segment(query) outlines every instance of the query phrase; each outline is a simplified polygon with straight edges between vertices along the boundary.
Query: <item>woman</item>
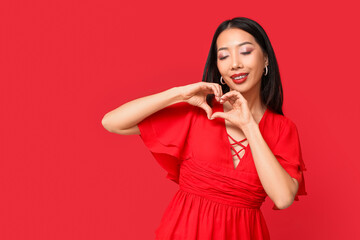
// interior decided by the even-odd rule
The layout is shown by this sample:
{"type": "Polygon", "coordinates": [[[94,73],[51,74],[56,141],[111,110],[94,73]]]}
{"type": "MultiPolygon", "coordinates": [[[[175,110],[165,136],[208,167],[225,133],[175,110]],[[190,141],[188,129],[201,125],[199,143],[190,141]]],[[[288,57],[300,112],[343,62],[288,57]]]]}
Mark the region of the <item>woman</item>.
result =
{"type": "Polygon", "coordinates": [[[163,92],[131,101],[106,114],[103,119],[103,125],[108,131],[124,135],[139,134],[156,159],[168,173],[167,177],[179,184],[179,189],[166,210],[159,226],[156,231],[156,239],[271,239],[260,208],[267,195],[273,200],[275,210],[288,208],[301,195],[306,195],[303,173],[305,167],[302,157],[298,132],[294,123],[283,115],[282,108],[283,99],[282,88],[278,67],[274,52],[266,33],[258,23],[247,18],[235,18],[222,22],[215,32],[206,64],[202,82],[172,88],[163,92]]]}

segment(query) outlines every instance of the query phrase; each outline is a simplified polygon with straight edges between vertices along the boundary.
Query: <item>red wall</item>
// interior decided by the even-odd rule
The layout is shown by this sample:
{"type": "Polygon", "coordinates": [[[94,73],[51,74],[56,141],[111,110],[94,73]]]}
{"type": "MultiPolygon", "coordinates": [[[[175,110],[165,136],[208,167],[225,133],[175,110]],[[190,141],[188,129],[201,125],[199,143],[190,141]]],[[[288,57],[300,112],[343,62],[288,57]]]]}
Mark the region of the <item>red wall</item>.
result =
{"type": "Polygon", "coordinates": [[[267,199],[262,209],[273,239],[355,239],[360,233],[355,218],[360,209],[358,188],[360,160],[358,143],[360,114],[359,93],[359,35],[355,34],[359,17],[355,1],[328,2],[310,1],[185,1],[181,2],[127,1],[6,1],[0,2],[0,88],[1,120],[0,129],[0,239],[68,240],[75,239],[153,239],[155,230],[168,203],[177,189],[177,185],[165,178],[166,174],[155,161],[138,136],[122,136],[107,132],[100,123],[104,114],[128,101],[173,87],[201,81],[203,71],[212,36],[217,26],[224,20],[239,16],[253,18],[265,28],[271,40],[278,59],[285,95],[284,112],[298,127],[306,168],[305,176],[308,195],[285,210],[273,211],[271,200],[267,199]]]}

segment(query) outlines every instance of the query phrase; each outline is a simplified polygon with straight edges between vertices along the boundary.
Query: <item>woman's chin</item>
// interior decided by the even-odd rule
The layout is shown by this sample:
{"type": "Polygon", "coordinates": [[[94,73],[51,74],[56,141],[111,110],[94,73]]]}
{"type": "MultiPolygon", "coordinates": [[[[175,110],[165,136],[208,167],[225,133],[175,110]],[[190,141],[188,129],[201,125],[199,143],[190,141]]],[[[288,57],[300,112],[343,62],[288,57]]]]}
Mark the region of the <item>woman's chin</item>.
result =
{"type": "Polygon", "coordinates": [[[236,86],[232,86],[230,87],[230,91],[234,90],[240,92],[241,93],[246,92],[246,90],[244,86],[242,85],[243,86],[237,85],[236,86]]]}

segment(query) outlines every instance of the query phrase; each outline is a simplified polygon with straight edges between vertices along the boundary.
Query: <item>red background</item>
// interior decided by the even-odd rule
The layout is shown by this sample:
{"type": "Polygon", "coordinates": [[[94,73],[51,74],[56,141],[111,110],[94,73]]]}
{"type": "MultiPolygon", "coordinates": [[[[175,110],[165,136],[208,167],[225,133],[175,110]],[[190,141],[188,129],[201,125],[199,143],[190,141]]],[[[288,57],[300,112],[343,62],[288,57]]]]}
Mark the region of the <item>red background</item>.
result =
{"type": "Polygon", "coordinates": [[[306,168],[305,175],[308,194],[286,210],[274,211],[268,197],[262,208],[272,239],[355,239],[360,233],[357,220],[359,212],[359,133],[360,112],[359,95],[359,38],[357,34],[359,15],[354,1],[239,1],[133,1],[15,1],[7,0],[0,3],[0,102],[1,106],[0,179],[0,239],[49,239],[53,240],[74,239],[153,239],[155,230],[168,203],[177,189],[177,185],[165,178],[166,174],[155,161],[138,136],[122,136],[107,132],[101,125],[102,115],[128,101],[173,87],[200,81],[214,31],[223,20],[239,16],[249,17],[259,22],[269,35],[278,59],[284,90],[284,112],[298,127],[306,168]]]}

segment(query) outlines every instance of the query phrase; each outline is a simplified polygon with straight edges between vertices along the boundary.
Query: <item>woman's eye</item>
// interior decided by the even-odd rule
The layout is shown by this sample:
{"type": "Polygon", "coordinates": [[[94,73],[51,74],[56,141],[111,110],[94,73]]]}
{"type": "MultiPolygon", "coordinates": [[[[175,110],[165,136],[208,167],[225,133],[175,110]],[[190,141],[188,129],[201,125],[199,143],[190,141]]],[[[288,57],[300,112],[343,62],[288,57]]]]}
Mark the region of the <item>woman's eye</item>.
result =
{"type": "Polygon", "coordinates": [[[225,57],[221,57],[218,59],[222,60],[228,57],[229,56],[223,56],[225,57]]]}
{"type": "Polygon", "coordinates": [[[246,52],[242,52],[241,54],[246,55],[250,54],[252,52],[250,51],[246,52]]]}

